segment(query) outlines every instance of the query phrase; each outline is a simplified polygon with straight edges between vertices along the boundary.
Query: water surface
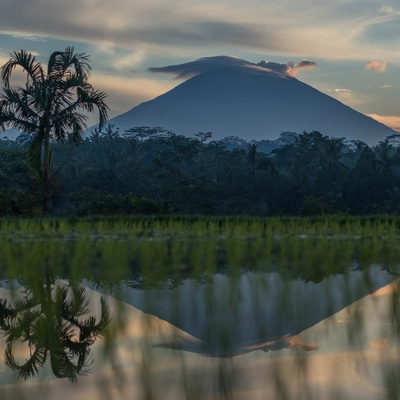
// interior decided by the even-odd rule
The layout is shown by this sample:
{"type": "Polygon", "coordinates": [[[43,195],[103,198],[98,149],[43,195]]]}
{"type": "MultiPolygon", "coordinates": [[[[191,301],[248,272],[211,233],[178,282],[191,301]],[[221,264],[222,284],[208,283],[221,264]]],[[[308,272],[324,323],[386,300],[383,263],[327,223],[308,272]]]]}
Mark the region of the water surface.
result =
{"type": "Polygon", "coordinates": [[[116,399],[126,396],[137,399],[261,399],[339,398],[366,399],[399,398],[399,306],[398,285],[399,257],[397,220],[352,220],[348,222],[285,220],[137,220],[124,221],[53,221],[48,224],[34,221],[2,222],[0,253],[2,339],[0,345],[5,363],[0,364],[0,394],[4,399],[25,398],[34,394],[41,398],[116,399]]]}

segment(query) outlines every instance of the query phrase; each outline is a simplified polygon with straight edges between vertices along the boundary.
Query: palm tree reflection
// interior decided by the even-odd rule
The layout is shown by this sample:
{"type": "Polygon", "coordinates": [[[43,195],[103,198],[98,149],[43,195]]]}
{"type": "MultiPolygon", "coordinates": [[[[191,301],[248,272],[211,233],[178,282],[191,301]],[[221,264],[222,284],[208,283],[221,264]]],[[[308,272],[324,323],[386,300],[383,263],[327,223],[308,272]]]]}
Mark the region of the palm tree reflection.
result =
{"type": "Polygon", "coordinates": [[[72,382],[76,381],[78,375],[89,373],[93,358],[90,347],[98,337],[107,334],[107,326],[110,321],[109,309],[104,299],[101,297],[101,312],[99,320],[94,316],[86,316],[89,312],[89,301],[86,297],[85,288],[79,285],[69,285],[64,282],[56,282],[49,268],[45,263],[44,278],[26,285],[27,289],[23,298],[12,302],[0,298],[0,329],[6,338],[5,359],[5,364],[17,374],[18,378],[29,379],[39,372],[39,368],[43,367],[49,358],[51,367],[55,376],[59,378],[67,378],[72,382]],[[22,364],[15,359],[17,348],[20,343],[29,348],[29,356],[22,364]]]}

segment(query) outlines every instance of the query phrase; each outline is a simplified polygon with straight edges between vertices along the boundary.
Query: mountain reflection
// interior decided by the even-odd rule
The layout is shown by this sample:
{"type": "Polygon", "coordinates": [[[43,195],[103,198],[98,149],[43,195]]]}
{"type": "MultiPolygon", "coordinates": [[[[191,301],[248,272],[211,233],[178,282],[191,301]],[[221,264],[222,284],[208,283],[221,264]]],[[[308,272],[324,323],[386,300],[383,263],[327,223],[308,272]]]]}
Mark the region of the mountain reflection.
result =
{"type": "Polygon", "coordinates": [[[33,377],[49,360],[52,371],[57,378],[67,378],[72,382],[77,381],[77,376],[88,373],[93,360],[93,356],[90,348],[99,336],[107,335],[107,326],[110,321],[109,308],[102,297],[100,318],[89,315],[89,301],[86,296],[85,288],[78,284],[68,284],[64,281],[56,281],[46,259],[42,271],[42,276],[35,278],[18,291],[19,296],[15,294],[11,300],[5,299],[0,299],[0,332],[6,337],[6,345],[4,354],[5,364],[15,372],[18,378],[28,379],[33,377]],[[25,348],[25,354],[29,354],[25,361],[17,360],[16,355],[20,353],[21,346],[25,348]]]}
{"type": "MultiPolygon", "coordinates": [[[[308,351],[317,350],[320,344],[301,340],[298,335],[349,306],[358,300],[385,286],[395,279],[387,270],[380,268],[371,268],[367,271],[349,271],[345,274],[338,274],[327,277],[319,282],[307,282],[300,280],[288,280],[276,273],[260,273],[246,272],[235,278],[220,274],[213,275],[208,284],[194,280],[187,280],[172,288],[154,287],[143,290],[137,289],[136,282],[125,282],[121,295],[124,301],[140,310],[170,323],[191,336],[178,337],[160,344],[160,347],[191,352],[214,357],[231,357],[258,350],[267,352],[291,348],[296,348],[308,351]]],[[[351,327],[356,331],[362,331],[362,325],[361,321],[351,327]]]]}

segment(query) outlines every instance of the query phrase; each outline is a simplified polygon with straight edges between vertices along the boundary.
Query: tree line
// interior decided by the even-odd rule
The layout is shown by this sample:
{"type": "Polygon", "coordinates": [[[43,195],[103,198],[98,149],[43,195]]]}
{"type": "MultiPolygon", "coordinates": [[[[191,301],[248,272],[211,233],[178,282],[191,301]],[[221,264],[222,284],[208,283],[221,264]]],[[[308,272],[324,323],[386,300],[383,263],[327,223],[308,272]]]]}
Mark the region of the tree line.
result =
{"type": "MultiPolygon", "coordinates": [[[[160,128],[140,127],[121,133],[110,124],[102,129],[94,129],[89,136],[78,145],[73,140],[53,143],[53,181],[46,194],[52,193],[48,207],[51,214],[67,216],[131,214],[253,215],[258,216],[344,214],[356,215],[377,214],[398,214],[400,209],[400,149],[385,139],[373,148],[360,141],[347,142],[343,139],[331,138],[316,131],[293,135],[294,141],[266,153],[258,150],[258,142],[247,143],[245,148],[232,145],[232,140],[213,141],[210,133],[200,133],[191,139],[160,128]]],[[[0,141],[0,215],[15,215],[38,216],[43,214],[43,188],[37,185],[28,157],[31,138],[27,135],[22,135],[15,141],[0,141]]]]}

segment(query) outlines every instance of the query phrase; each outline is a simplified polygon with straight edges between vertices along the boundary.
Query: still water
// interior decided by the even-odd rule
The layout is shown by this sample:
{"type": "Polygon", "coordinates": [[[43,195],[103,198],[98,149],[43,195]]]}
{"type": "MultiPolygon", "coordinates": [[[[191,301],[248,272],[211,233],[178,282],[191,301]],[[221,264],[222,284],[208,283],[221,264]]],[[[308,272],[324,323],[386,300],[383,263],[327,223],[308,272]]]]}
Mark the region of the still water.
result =
{"type": "Polygon", "coordinates": [[[75,226],[27,234],[9,230],[1,248],[0,326],[1,334],[0,395],[2,399],[34,398],[49,399],[252,399],[400,399],[400,336],[397,231],[374,229],[380,234],[331,234],[311,233],[307,229],[288,235],[281,232],[256,232],[256,226],[235,228],[219,225],[218,231],[194,231],[186,225],[173,231],[159,226],[149,234],[149,226],[134,227],[81,230],[75,226]]]}

